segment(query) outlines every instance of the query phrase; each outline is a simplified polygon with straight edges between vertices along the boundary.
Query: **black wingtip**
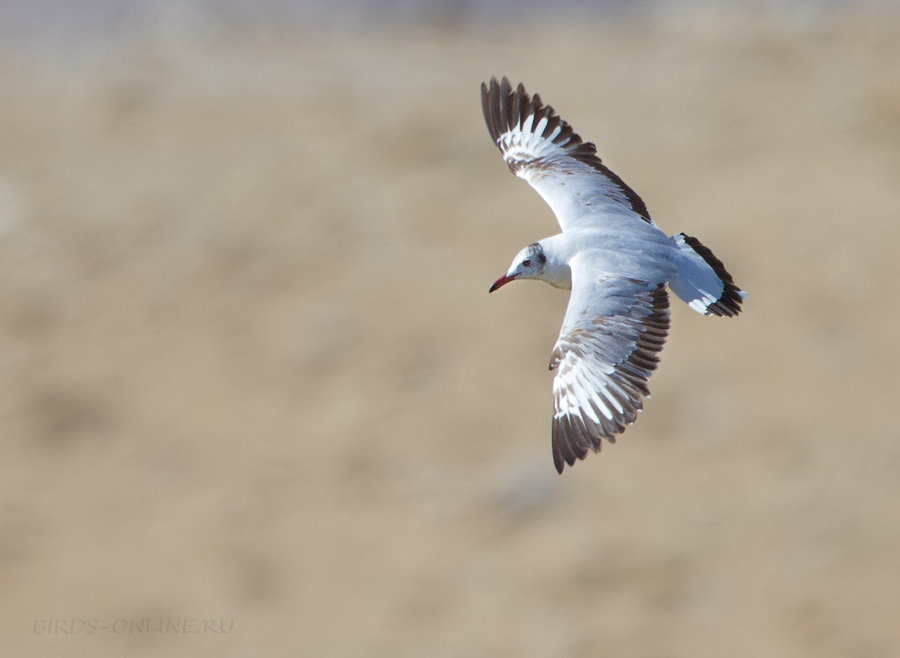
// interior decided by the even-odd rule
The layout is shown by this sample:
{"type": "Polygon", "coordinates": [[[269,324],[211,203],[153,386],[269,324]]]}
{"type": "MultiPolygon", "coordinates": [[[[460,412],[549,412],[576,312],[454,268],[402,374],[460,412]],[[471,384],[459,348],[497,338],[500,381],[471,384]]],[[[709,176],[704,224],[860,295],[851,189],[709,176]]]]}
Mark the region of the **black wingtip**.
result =
{"type": "Polygon", "coordinates": [[[556,446],[557,445],[553,445],[553,455],[554,465],[558,474],[562,474],[565,464],[556,446]]]}
{"type": "Polygon", "coordinates": [[[512,94],[512,87],[507,77],[503,76],[501,82],[493,75],[487,83],[481,83],[482,108],[486,124],[493,141],[497,144],[503,132],[508,129],[508,125],[504,125],[502,108],[509,104],[509,98],[512,94]]]}

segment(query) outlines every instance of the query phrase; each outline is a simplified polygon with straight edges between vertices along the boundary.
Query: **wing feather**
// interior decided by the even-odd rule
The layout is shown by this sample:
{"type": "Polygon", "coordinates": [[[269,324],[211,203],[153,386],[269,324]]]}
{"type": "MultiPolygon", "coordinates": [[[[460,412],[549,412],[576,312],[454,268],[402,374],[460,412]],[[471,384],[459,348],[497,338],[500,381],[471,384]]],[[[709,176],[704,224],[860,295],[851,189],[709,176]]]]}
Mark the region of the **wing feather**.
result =
{"type": "Polygon", "coordinates": [[[573,289],[563,326],[551,359],[551,368],[557,371],[553,382],[554,412],[552,436],[554,462],[558,471],[587,455],[589,450],[600,451],[602,438],[612,443],[643,407],[643,397],[649,396],[648,379],[657,365],[669,328],[669,306],[665,284],[621,277],[600,271],[590,266],[590,258],[573,262],[573,289]]]}
{"type": "Polygon", "coordinates": [[[482,106],[488,129],[511,171],[528,182],[550,206],[563,230],[578,227],[595,226],[613,214],[623,214],[653,224],[646,206],[639,196],[601,161],[592,142],[585,142],[551,107],[543,104],[539,95],[529,96],[522,83],[514,90],[505,76],[500,83],[493,77],[489,85],[482,83],[482,106]]]}

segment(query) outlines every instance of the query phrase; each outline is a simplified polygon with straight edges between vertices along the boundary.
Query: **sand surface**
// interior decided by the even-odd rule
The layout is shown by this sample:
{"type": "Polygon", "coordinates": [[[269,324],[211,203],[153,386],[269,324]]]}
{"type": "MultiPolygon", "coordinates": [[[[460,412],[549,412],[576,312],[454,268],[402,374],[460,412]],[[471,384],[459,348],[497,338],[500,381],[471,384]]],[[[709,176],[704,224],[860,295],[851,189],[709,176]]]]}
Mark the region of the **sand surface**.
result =
{"type": "Polygon", "coordinates": [[[636,18],[526,23],[516,28],[449,24],[253,31],[164,27],[54,53],[0,48],[0,643],[8,656],[596,657],[674,658],[889,657],[900,655],[900,297],[900,17],[892,13],[659,12],[636,18]],[[477,85],[503,72],[543,94],[643,197],[661,228],[696,235],[718,255],[751,297],[738,319],[703,318],[679,303],[645,411],[617,444],[557,476],[550,455],[551,376],[546,367],[568,296],[533,281],[486,293],[520,247],[556,231],[550,212],[525,183],[509,175],[483,126],[477,85]]]}

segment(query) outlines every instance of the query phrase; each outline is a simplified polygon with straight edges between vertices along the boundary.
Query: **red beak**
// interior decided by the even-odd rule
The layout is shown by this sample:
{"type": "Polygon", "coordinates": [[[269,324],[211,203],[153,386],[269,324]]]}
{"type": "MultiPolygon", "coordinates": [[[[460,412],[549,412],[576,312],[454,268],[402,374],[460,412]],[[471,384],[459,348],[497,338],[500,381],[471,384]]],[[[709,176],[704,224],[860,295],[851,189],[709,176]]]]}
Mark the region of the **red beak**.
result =
{"type": "Polygon", "coordinates": [[[514,276],[503,275],[493,283],[489,290],[491,293],[498,289],[504,285],[517,278],[514,276]]]}

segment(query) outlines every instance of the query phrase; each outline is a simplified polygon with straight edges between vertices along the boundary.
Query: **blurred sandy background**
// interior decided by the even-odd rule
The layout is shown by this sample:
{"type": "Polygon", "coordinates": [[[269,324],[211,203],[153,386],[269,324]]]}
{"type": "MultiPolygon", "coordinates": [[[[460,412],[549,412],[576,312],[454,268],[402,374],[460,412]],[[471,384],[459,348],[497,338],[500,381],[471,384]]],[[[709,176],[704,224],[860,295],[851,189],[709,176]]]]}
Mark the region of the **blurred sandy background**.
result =
{"type": "Polygon", "coordinates": [[[527,17],[515,26],[457,15],[379,23],[275,21],[264,26],[173,15],[106,35],[34,44],[8,37],[0,51],[0,646],[12,656],[701,657],[900,656],[900,293],[900,13],[888,7],[847,10],[769,5],[715,10],[681,5],[591,16],[527,17]],[[546,286],[522,282],[489,296],[486,290],[522,246],[556,231],[551,215],[534,192],[507,172],[483,125],[477,86],[491,75],[504,73],[544,95],[641,195],[664,230],[699,235],[752,296],[737,320],[702,318],[680,304],[646,410],[618,443],[557,477],[550,453],[551,376],[546,367],[568,296],[546,286]],[[140,632],[141,625],[207,619],[223,623],[228,633],[140,632]],[[64,632],[90,620],[111,628],[64,632]]]}

